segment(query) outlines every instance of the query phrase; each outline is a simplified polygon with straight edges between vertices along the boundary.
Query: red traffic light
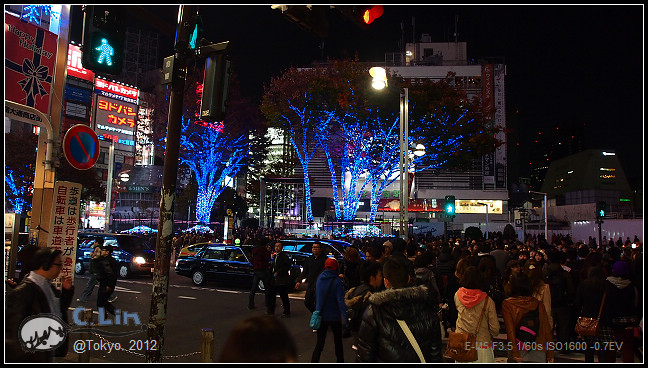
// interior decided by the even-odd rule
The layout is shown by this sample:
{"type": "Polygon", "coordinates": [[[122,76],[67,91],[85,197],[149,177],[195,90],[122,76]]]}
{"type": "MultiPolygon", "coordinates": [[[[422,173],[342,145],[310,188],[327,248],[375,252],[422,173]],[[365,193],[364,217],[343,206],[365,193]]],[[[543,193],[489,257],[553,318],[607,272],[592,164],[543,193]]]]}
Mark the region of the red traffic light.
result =
{"type": "Polygon", "coordinates": [[[365,24],[370,24],[376,19],[383,15],[384,9],[382,5],[376,5],[366,9],[363,13],[363,20],[365,24]]]}

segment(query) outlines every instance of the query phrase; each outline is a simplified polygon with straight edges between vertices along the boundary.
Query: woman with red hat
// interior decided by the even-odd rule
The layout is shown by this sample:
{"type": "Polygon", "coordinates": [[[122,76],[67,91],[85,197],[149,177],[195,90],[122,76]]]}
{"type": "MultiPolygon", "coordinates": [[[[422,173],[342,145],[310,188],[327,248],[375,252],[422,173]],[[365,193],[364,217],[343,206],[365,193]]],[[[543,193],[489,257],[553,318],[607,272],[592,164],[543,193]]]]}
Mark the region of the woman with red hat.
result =
{"type": "Polygon", "coordinates": [[[338,363],[344,363],[344,352],[342,342],[342,333],[343,323],[347,323],[346,313],[347,309],[344,299],[345,291],[341,280],[338,275],[338,262],[333,258],[326,258],[324,269],[317,280],[316,287],[316,310],[320,311],[322,319],[320,328],[317,331],[317,342],[313,352],[311,362],[315,363],[319,362],[324,346],[328,327],[330,326],[333,332],[336,358],[338,363]]]}

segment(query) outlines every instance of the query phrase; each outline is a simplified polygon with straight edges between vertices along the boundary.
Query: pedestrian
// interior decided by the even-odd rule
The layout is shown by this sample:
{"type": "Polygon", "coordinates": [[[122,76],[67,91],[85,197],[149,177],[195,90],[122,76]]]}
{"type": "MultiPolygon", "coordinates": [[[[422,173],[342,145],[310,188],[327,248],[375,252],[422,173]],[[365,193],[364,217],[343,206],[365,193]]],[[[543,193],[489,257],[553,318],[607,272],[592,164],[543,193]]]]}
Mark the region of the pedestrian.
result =
{"type": "Polygon", "coordinates": [[[286,327],[281,322],[272,316],[257,315],[245,319],[237,324],[228,336],[223,346],[219,361],[222,363],[295,363],[297,358],[297,352],[296,345],[292,336],[286,327]]]}
{"type": "Polygon", "coordinates": [[[275,254],[271,262],[271,278],[270,285],[271,291],[270,293],[266,292],[266,309],[268,315],[274,315],[276,304],[276,297],[278,293],[282,303],[283,312],[281,316],[283,318],[289,317],[291,313],[288,293],[288,289],[290,282],[290,274],[291,262],[289,257],[283,250],[283,245],[279,240],[275,244],[275,254]]]}
{"type": "Polygon", "coordinates": [[[360,274],[359,270],[361,265],[364,261],[361,257],[357,249],[353,247],[349,247],[345,249],[344,260],[340,265],[339,270],[339,275],[341,278],[346,291],[347,290],[360,285],[360,274]]]}
{"type": "Polygon", "coordinates": [[[307,286],[306,292],[304,298],[304,303],[306,307],[311,313],[315,310],[316,300],[316,295],[315,291],[317,278],[324,268],[324,264],[327,258],[326,254],[323,251],[321,243],[315,242],[312,246],[312,255],[306,259],[303,265],[303,271],[300,277],[302,281],[298,281],[295,286],[295,289],[298,289],[302,282],[306,282],[307,286]]]}
{"type": "Polygon", "coordinates": [[[465,269],[471,265],[471,261],[465,258],[464,259],[460,259],[453,274],[447,276],[447,282],[443,287],[441,294],[442,322],[444,329],[444,335],[446,339],[449,335],[449,331],[456,331],[456,323],[458,316],[458,311],[455,303],[454,296],[461,286],[459,281],[465,271],[465,269]]]}
{"type": "Polygon", "coordinates": [[[538,262],[534,258],[525,262],[524,272],[529,278],[531,282],[533,290],[533,295],[538,301],[542,302],[547,313],[549,324],[552,328],[553,332],[554,321],[552,309],[552,298],[549,284],[545,283],[543,273],[538,262]]]}
{"type": "MultiPolygon", "coordinates": [[[[551,298],[550,302],[551,308],[550,314],[552,318],[556,331],[557,341],[564,342],[569,342],[570,333],[569,330],[575,328],[570,323],[570,308],[573,308],[573,301],[575,292],[571,275],[562,266],[561,262],[563,253],[558,251],[550,251],[548,255],[549,261],[548,265],[546,266],[545,283],[549,284],[549,289],[551,298]]],[[[568,343],[563,345],[562,353],[566,354],[570,352],[568,343]]]]}
{"type": "Polygon", "coordinates": [[[510,283],[511,289],[511,296],[503,301],[502,306],[502,314],[506,329],[508,343],[507,347],[509,362],[546,362],[553,363],[554,359],[554,352],[547,343],[553,341],[552,330],[543,304],[533,297],[533,287],[529,278],[526,273],[521,272],[512,274],[510,283]],[[523,318],[530,311],[537,311],[538,327],[533,341],[526,344],[518,343],[518,329],[523,318]]]}
{"type": "Polygon", "coordinates": [[[505,297],[507,299],[510,295],[510,281],[513,274],[521,271],[522,267],[519,261],[515,259],[508,261],[506,269],[502,277],[502,281],[505,297]]]}
{"type": "Polygon", "coordinates": [[[254,271],[254,275],[248,301],[248,309],[251,310],[256,308],[255,303],[255,296],[260,282],[262,282],[267,293],[269,286],[270,259],[271,260],[270,254],[267,250],[266,245],[267,240],[263,238],[259,238],[255,240],[255,245],[252,251],[252,263],[254,271]]]}
{"type": "Polygon", "coordinates": [[[99,240],[95,240],[94,244],[94,248],[90,256],[89,267],[90,278],[89,279],[84,290],[83,291],[81,297],[76,300],[83,303],[87,302],[94,288],[98,281],[99,266],[102,248],[102,244],[99,240]]]}
{"type": "Polygon", "coordinates": [[[368,298],[382,286],[383,280],[381,266],[377,261],[366,261],[361,264],[359,272],[361,282],[359,286],[352,288],[345,293],[345,303],[348,307],[347,314],[349,321],[350,330],[354,339],[354,350],[356,350],[357,336],[364,311],[368,305],[368,298]]]}
{"type": "Polygon", "coordinates": [[[499,334],[500,325],[498,320],[496,308],[494,301],[487,293],[481,290],[482,282],[482,276],[479,270],[473,266],[469,266],[464,271],[459,281],[461,286],[455,294],[454,299],[458,312],[456,327],[456,332],[467,333],[475,333],[476,339],[477,360],[474,362],[483,363],[494,363],[495,361],[492,343],[492,339],[499,334]]]}
{"type": "Polygon", "coordinates": [[[117,260],[111,256],[113,249],[111,245],[103,245],[101,255],[99,259],[97,278],[99,282],[99,286],[97,300],[97,307],[101,314],[101,309],[115,316],[115,309],[109,300],[110,295],[114,292],[118,277],[118,269],[119,265],[117,260]]]}
{"type": "Polygon", "coordinates": [[[17,254],[17,259],[21,266],[21,270],[18,279],[14,280],[16,284],[20,283],[28,273],[34,269],[34,266],[32,261],[34,255],[39,248],[37,245],[32,244],[30,245],[26,245],[21,248],[17,254]]]}
{"type": "Polygon", "coordinates": [[[639,326],[640,314],[638,292],[635,286],[630,279],[630,267],[626,261],[616,261],[612,267],[612,275],[606,278],[608,294],[605,307],[610,319],[611,326],[624,363],[634,363],[634,329],[639,326]]]}
{"type": "Polygon", "coordinates": [[[318,278],[316,290],[317,294],[316,310],[320,311],[321,319],[321,325],[317,332],[317,341],[311,357],[311,363],[318,363],[324,346],[328,327],[332,328],[335,350],[336,360],[339,364],[344,362],[344,351],[342,343],[342,328],[347,326],[348,322],[346,314],[347,307],[344,301],[344,288],[341,280],[338,276],[338,262],[333,258],[327,258],[324,269],[318,278]]]}
{"type": "Polygon", "coordinates": [[[358,335],[356,362],[383,362],[387,363],[400,362],[422,362],[416,350],[408,338],[403,338],[405,334],[401,323],[404,323],[411,332],[413,339],[426,362],[442,362],[442,345],[439,319],[437,313],[439,300],[434,298],[436,294],[423,285],[417,286],[408,286],[410,279],[407,265],[391,256],[383,265],[383,274],[386,290],[372,294],[369,298],[369,305],[363,316],[358,335]]]}
{"type": "MultiPolygon", "coordinates": [[[[574,301],[574,308],[579,317],[598,318],[600,308],[602,303],[606,288],[606,280],[605,273],[601,265],[597,267],[590,267],[586,278],[582,281],[578,285],[574,301]]],[[[609,315],[602,313],[599,322],[599,334],[595,336],[584,336],[582,341],[586,344],[586,348],[584,352],[585,362],[594,363],[594,356],[596,353],[599,362],[616,362],[616,356],[608,356],[609,349],[595,349],[595,346],[609,346],[616,341],[614,337],[614,333],[611,327],[609,315]]],[[[611,302],[607,301],[608,305],[611,302]]]]}
{"type": "Polygon", "coordinates": [[[383,255],[385,258],[390,257],[393,252],[393,243],[389,240],[388,240],[383,243],[384,255],[383,255]]]}
{"type": "Polygon", "coordinates": [[[63,335],[64,343],[54,350],[47,350],[25,351],[22,345],[19,327],[27,317],[42,314],[52,314],[67,324],[67,311],[72,301],[74,290],[71,277],[65,276],[61,278],[62,290],[56,289],[51,282],[59,276],[63,263],[61,251],[50,248],[39,248],[34,254],[32,261],[33,270],[13,289],[7,290],[5,306],[5,362],[18,362],[41,363],[52,362],[54,357],[61,357],[67,355],[67,341],[63,335]]]}

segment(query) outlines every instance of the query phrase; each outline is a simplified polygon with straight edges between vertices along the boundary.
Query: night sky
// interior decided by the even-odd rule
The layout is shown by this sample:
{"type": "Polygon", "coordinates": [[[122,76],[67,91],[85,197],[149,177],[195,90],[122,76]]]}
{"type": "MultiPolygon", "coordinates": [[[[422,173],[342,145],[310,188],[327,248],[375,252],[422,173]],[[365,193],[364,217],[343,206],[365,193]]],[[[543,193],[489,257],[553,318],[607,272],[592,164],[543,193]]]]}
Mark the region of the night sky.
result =
{"type": "MultiPolygon", "coordinates": [[[[583,149],[615,149],[629,179],[643,187],[644,126],[643,115],[643,32],[643,5],[569,5],[510,6],[506,5],[386,5],[384,15],[363,31],[334,10],[326,9],[329,28],[327,37],[322,39],[300,28],[268,5],[201,6],[206,40],[213,42],[230,41],[233,68],[242,83],[242,92],[253,100],[258,100],[271,77],[291,66],[301,67],[310,65],[312,61],[358,55],[360,61],[384,61],[385,53],[399,52],[401,38],[408,42],[419,41],[422,33],[430,34],[433,42],[454,41],[455,23],[459,41],[467,42],[469,59],[496,57],[503,59],[507,67],[506,86],[507,121],[516,121],[521,146],[539,133],[558,128],[568,130],[576,125],[584,127],[583,149]]],[[[158,24],[165,23],[174,29],[179,6],[162,6],[146,5],[158,18],[158,24]]],[[[162,37],[161,58],[172,54],[173,37],[162,37]]],[[[80,29],[75,24],[73,9],[72,39],[80,43],[80,29]]],[[[137,23],[147,25],[140,18],[137,23]]]]}

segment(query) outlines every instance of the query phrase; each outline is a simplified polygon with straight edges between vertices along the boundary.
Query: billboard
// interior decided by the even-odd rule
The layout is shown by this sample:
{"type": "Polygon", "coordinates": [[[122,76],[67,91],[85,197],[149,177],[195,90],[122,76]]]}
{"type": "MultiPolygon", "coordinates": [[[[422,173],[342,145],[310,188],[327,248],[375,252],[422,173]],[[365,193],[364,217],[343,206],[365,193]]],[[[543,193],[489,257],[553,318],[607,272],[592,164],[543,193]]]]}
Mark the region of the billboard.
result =
{"type": "Polygon", "coordinates": [[[25,22],[5,12],[5,96],[7,100],[35,108],[44,114],[49,115],[51,91],[55,68],[58,36],[53,33],[32,24],[25,22]]]}
{"type": "Polygon", "coordinates": [[[115,141],[115,149],[130,152],[134,152],[137,123],[137,105],[133,103],[123,102],[97,95],[95,105],[95,129],[100,140],[115,141]]]}

